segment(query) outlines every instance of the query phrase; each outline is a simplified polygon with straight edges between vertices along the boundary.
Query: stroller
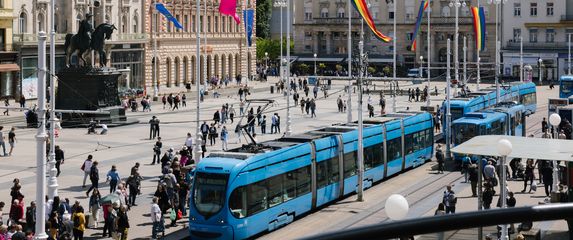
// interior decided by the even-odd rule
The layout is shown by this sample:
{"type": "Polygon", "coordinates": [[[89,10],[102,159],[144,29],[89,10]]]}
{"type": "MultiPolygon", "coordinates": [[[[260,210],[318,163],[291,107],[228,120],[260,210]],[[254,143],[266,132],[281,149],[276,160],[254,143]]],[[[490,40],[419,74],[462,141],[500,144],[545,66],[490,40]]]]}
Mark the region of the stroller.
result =
{"type": "Polygon", "coordinates": [[[512,174],[513,172],[512,178],[516,180],[519,179],[524,179],[525,177],[525,164],[523,163],[522,162],[520,158],[515,158],[511,160],[510,165],[511,170],[512,168],[512,174]]]}

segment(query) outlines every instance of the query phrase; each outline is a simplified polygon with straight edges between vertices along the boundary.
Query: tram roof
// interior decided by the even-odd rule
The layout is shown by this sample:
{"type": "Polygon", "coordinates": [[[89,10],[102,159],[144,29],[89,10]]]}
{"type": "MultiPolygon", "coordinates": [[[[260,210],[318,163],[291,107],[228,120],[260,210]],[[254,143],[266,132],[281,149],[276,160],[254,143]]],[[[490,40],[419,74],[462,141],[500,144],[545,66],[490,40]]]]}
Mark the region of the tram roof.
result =
{"type": "Polygon", "coordinates": [[[573,162],[573,141],[569,140],[558,139],[530,138],[515,136],[493,135],[484,135],[482,136],[477,136],[453,148],[452,152],[465,155],[500,156],[497,151],[497,144],[500,139],[508,139],[512,144],[513,150],[508,156],[509,158],[538,159],[565,161],[573,162]]]}

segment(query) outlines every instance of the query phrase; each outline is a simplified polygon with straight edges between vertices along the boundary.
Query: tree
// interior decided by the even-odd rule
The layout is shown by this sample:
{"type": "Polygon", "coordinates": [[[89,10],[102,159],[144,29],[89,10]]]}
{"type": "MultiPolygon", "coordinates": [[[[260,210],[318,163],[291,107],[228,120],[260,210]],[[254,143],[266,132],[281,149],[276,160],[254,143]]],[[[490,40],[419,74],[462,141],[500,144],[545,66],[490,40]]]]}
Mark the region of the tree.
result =
{"type": "Polygon", "coordinates": [[[258,38],[257,41],[256,55],[258,60],[264,60],[265,58],[265,52],[267,52],[270,61],[274,61],[273,60],[278,58],[280,54],[280,44],[279,40],[275,40],[258,38]]]}
{"type": "Polygon", "coordinates": [[[369,68],[368,66],[368,70],[367,68],[369,74],[371,75],[375,75],[373,74],[376,73],[376,68],[375,68],[371,66],[369,68]]]}
{"type": "Polygon", "coordinates": [[[300,71],[302,75],[304,75],[308,74],[308,72],[310,68],[307,64],[303,63],[299,65],[298,68],[300,71]]]}
{"type": "MultiPolygon", "coordinates": [[[[270,37],[270,22],[272,10],[272,1],[270,0],[257,0],[256,3],[256,37],[258,38],[269,39],[270,37]]],[[[258,41],[257,43],[257,48],[258,46],[258,41]]]]}

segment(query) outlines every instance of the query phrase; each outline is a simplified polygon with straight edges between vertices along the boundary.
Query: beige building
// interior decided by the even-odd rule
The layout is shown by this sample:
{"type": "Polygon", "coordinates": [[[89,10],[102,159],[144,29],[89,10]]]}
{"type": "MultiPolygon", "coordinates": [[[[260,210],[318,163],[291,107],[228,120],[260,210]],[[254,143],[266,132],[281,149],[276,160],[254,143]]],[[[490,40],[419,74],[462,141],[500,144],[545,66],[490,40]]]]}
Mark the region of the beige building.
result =
{"type": "MultiPolygon", "coordinates": [[[[206,4],[206,15],[204,5],[201,6],[200,25],[195,21],[196,13],[196,1],[190,0],[176,1],[170,0],[164,1],[168,9],[179,21],[183,26],[182,30],[177,29],[163,16],[156,12],[154,5],[154,0],[145,0],[146,13],[145,30],[150,36],[145,47],[145,87],[148,94],[152,95],[156,85],[160,94],[186,91],[186,87],[196,83],[196,33],[200,30],[201,38],[201,53],[200,57],[201,71],[201,84],[206,79],[217,77],[221,79],[228,77],[232,79],[241,74],[243,80],[254,75],[256,50],[254,31],[252,38],[254,44],[250,47],[246,47],[246,39],[242,14],[242,1],[238,1],[238,12],[241,19],[241,24],[237,25],[231,16],[222,16],[218,11],[219,0],[212,0],[202,1],[202,4],[206,4]],[[207,37],[207,45],[204,44],[205,32],[207,37]],[[156,56],[157,64],[154,64],[154,56],[156,56]]],[[[254,8],[254,0],[253,5],[247,6],[254,8]]]]}
{"type": "MultiPolygon", "coordinates": [[[[348,1],[342,0],[303,0],[295,1],[294,30],[295,54],[299,56],[311,56],[316,52],[318,56],[317,61],[342,62],[341,66],[346,66],[348,23],[348,1]]],[[[420,54],[424,56],[425,62],[427,57],[427,18],[425,14],[417,41],[418,48],[415,52],[410,51],[411,43],[417,15],[421,0],[407,0],[395,1],[397,12],[393,11],[394,0],[373,0],[369,9],[377,27],[381,32],[389,36],[393,36],[393,22],[395,17],[397,22],[397,32],[396,37],[398,62],[407,68],[418,67],[420,54]]],[[[454,39],[455,23],[455,7],[449,7],[450,0],[430,0],[431,16],[431,39],[430,44],[432,67],[444,67],[446,62],[446,44],[448,38],[454,39]]],[[[468,36],[468,61],[475,61],[475,46],[473,30],[473,22],[470,7],[476,5],[478,1],[465,1],[466,5],[459,8],[459,59],[462,60],[463,36],[468,36]]],[[[370,65],[388,64],[392,63],[393,43],[384,43],[375,38],[365,23],[364,27],[365,49],[369,54],[370,65]]],[[[495,58],[494,52],[495,46],[494,30],[495,16],[495,5],[486,5],[487,30],[488,32],[486,50],[480,54],[482,62],[493,62],[495,58]]],[[[360,30],[360,20],[356,11],[352,7],[352,34],[353,46],[357,46],[360,30]]]]}
{"type": "Polygon", "coordinates": [[[0,0],[0,97],[14,97],[18,96],[13,87],[17,84],[17,73],[19,72],[19,68],[16,63],[17,57],[17,52],[14,51],[12,38],[13,32],[12,28],[14,19],[12,5],[12,0],[0,0]]]}

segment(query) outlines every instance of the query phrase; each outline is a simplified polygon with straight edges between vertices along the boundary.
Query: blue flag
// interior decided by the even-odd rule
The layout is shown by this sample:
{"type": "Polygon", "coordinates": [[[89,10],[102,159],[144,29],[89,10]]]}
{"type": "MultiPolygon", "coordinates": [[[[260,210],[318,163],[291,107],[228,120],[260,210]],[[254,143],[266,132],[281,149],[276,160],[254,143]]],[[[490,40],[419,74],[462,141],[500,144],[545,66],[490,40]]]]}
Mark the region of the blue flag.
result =
{"type": "Polygon", "coordinates": [[[182,29],[183,27],[178,21],[169,11],[164,5],[163,3],[156,3],[155,6],[158,12],[164,15],[169,21],[173,22],[174,26],[179,29],[182,29]]]}
{"type": "Polygon", "coordinates": [[[254,11],[253,9],[249,9],[247,10],[243,10],[243,20],[245,25],[247,40],[248,47],[250,47],[252,44],[253,22],[254,24],[254,11]]]}

